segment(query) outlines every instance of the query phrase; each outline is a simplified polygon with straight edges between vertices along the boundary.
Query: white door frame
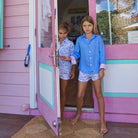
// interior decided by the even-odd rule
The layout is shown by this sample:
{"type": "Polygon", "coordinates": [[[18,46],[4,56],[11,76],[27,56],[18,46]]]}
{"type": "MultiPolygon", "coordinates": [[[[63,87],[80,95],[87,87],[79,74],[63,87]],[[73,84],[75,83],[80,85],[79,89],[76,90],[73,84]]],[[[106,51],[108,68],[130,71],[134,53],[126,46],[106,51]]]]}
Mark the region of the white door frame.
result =
{"type": "Polygon", "coordinates": [[[30,55],[30,67],[29,72],[30,70],[29,74],[30,80],[30,108],[33,109],[37,108],[37,103],[36,92],[37,94],[36,87],[36,1],[34,0],[29,0],[29,44],[31,44],[30,55]]]}

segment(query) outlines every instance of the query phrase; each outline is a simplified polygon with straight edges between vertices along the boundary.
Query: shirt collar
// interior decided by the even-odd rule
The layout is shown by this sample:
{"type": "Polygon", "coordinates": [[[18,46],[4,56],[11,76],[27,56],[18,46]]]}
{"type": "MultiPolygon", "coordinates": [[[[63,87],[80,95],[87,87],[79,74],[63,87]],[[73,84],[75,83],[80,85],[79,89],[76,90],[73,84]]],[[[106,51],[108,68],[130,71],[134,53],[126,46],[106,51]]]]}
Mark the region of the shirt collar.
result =
{"type": "MultiPolygon", "coordinates": [[[[91,39],[94,39],[96,35],[93,33],[93,37],[92,35],[91,39]]],[[[84,38],[86,38],[85,33],[83,35],[84,38]]]]}
{"type": "Polygon", "coordinates": [[[67,38],[62,42],[65,43],[68,41],[68,38],[67,38]]]}
{"type": "Polygon", "coordinates": [[[66,43],[68,40],[68,38],[67,38],[61,43],[66,43]]]}

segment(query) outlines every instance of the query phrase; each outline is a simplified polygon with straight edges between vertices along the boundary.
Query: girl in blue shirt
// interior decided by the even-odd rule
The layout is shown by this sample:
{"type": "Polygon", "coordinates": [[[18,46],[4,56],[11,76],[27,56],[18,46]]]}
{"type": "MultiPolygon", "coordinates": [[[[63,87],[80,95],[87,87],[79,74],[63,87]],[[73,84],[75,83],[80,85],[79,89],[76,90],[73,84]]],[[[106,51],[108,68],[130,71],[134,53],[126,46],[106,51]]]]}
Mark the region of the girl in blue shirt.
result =
{"type": "Polygon", "coordinates": [[[71,122],[73,125],[77,122],[81,115],[81,110],[83,103],[83,99],[84,97],[87,84],[90,79],[94,82],[93,83],[95,89],[95,93],[97,98],[99,110],[101,127],[100,129],[100,133],[104,134],[108,132],[108,130],[106,126],[106,123],[104,118],[105,106],[104,100],[102,92],[101,84],[101,80],[104,76],[104,71],[106,62],[106,58],[103,40],[102,39],[99,35],[96,24],[91,16],[87,16],[83,18],[81,22],[81,32],[83,35],[78,38],[76,42],[75,50],[73,54],[70,58],[68,57],[63,57],[63,59],[67,61],[71,60],[74,65],[76,61],[79,57],[80,58],[79,69],[78,87],[77,102],[77,112],[75,116],[71,121],[71,122]]]}
{"type": "Polygon", "coordinates": [[[59,40],[58,44],[59,54],[59,69],[60,85],[60,101],[61,109],[60,107],[61,111],[61,121],[63,117],[63,113],[66,100],[66,93],[68,82],[69,79],[73,79],[75,76],[75,65],[72,66],[72,65],[71,61],[68,61],[62,60],[62,56],[66,56],[68,57],[72,56],[72,55],[74,51],[74,45],[72,41],[68,40],[67,36],[69,32],[69,28],[68,24],[64,23],[65,24],[60,24],[58,28],[58,36],[59,40]]]}

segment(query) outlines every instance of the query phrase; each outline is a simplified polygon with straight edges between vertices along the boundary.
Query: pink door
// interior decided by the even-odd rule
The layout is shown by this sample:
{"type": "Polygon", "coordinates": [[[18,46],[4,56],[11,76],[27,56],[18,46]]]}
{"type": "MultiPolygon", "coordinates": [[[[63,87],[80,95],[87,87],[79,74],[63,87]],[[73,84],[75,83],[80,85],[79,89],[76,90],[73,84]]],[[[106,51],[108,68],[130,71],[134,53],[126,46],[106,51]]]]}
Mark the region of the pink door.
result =
{"type": "MultiPolygon", "coordinates": [[[[103,93],[105,100],[105,108],[107,120],[111,121],[130,122],[138,122],[135,117],[138,116],[138,111],[135,106],[138,105],[138,87],[137,83],[138,77],[138,7],[137,9],[138,4],[136,0],[127,1],[123,0],[89,0],[90,14],[94,19],[97,22],[100,33],[104,41],[105,45],[106,52],[107,58],[107,69],[105,72],[105,76],[102,82],[103,93]],[[116,114],[113,118],[112,114],[116,114]],[[124,115],[127,115],[125,119],[124,115]]],[[[97,102],[95,97],[94,99],[94,111],[98,113],[98,107],[97,102]]]]}
{"type": "Polygon", "coordinates": [[[55,49],[55,19],[54,4],[54,0],[36,0],[36,27],[37,51],[37,96],[38,108],[39,110],[46,120],[56,134],[59,135],[58,128],[59,130],[59,125],[60,109],[58,109],[59,105],[58,90],[58,76],[57,72],[56,74],[57,69],[56,68],[55,49]]]}

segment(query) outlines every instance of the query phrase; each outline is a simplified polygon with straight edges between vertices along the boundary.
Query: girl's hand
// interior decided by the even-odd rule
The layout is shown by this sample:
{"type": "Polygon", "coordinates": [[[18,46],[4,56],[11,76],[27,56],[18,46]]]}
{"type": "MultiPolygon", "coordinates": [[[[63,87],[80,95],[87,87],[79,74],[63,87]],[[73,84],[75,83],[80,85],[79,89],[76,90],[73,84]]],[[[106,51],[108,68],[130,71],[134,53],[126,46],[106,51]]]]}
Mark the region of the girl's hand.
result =
{"type": "Polygon", "coordinates": [[[74,79],[75,77],[75,71],[72,71],[70,75],[70,79],[74,79]]]}
{"type": "Polygon", "coordinates": [[[71,61],[71,58],[69,57],[64,56],[60,56],[61,59],[67,61],[71,61]]]}
{"type": "Polygon", "coordinates": [[[99,74],[99,79],[102,79],[104,76],[104,70],[105,69],[101,68],[99,74]]]}

